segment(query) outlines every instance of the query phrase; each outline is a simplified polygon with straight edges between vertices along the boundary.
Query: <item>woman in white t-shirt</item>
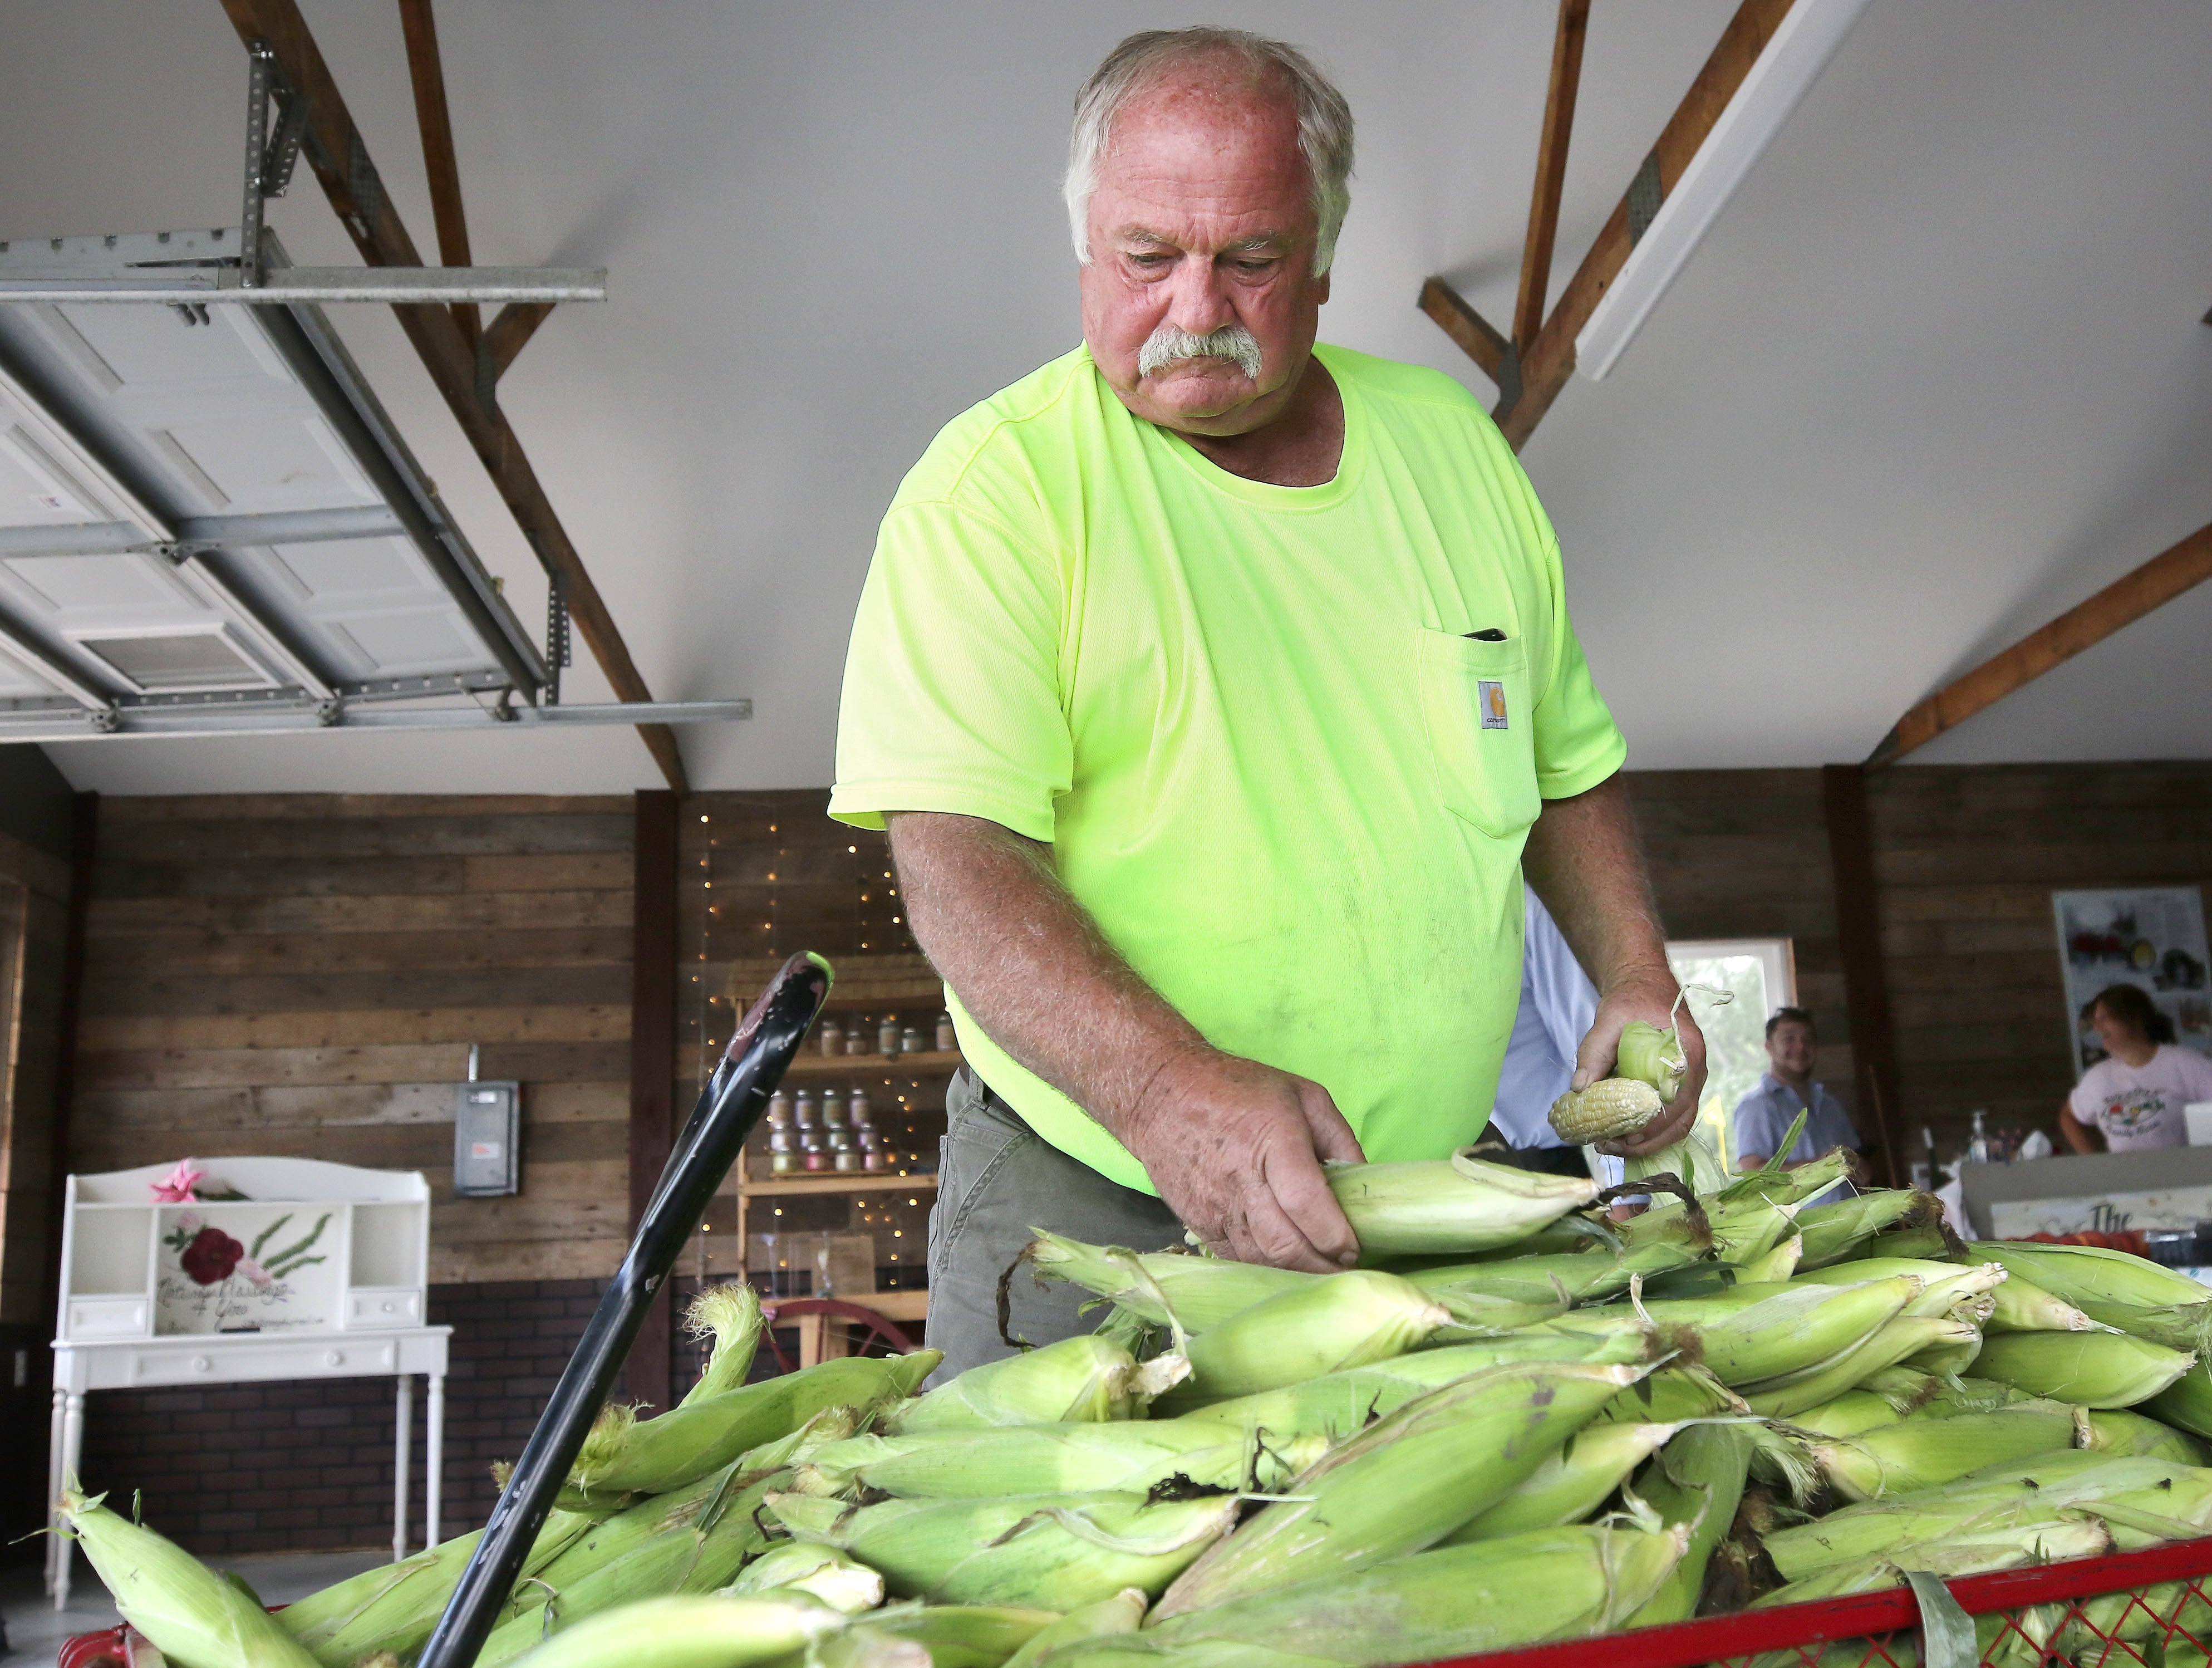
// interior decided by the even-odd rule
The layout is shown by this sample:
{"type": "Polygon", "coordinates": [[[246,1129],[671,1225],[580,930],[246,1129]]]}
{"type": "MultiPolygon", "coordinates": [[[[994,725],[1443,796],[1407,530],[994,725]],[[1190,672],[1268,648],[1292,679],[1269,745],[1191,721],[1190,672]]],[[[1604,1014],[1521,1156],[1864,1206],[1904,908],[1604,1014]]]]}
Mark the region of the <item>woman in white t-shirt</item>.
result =
{"type": "Polygon", "coordinates": [[[2099,1151],[2099,1135],[2106,1151],[2179,1148],[2188,1144],[2185,1107],[2191,1102],[2212,1101],[2212,1059],[2174,1043],[2172,1023],[2136,985],[2116,984],[2100,994],[2090,1004],[2089,1018],[2108,1055],[2087,1071],[2060,1113],[2061,1131],[2076,1154],[2099,1151]]]}

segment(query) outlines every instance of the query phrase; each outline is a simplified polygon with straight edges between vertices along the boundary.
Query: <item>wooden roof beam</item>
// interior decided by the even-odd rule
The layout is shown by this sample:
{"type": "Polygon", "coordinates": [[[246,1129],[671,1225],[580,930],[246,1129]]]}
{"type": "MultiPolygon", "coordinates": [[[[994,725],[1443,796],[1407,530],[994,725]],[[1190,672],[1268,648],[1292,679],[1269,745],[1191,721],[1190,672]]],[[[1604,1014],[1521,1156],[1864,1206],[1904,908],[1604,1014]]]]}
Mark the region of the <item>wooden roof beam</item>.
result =
{"type": "Polygon", "coordinates": [[[1917,704],[1900,719],[1864,763],[1869,770],[1892,763],[2212,576],[2212,524],[2207,525],[1917,704]]]}
{"type": "MultiPolygon", "coordinates": [[[[544,567],[560,581],[574,625],[589,647],[619,700],[641,703],[653,698],[604,602],[516,437],[495,404],[478,396],[478,355],[446,306],[399,303],[393,312],[544,567]]],[[[295,0],[221,0],[242,42],[265,42],[292,88],[308,100],[307,121],[302,150],[365,263],[374,266],[421,266],[420,256],[396,212],[295,0]]],[[[642,722],[636,728],[673,791],[689,791],[682,759],[672,727],[642,722]]]]}
{"type": "MultiPolygon", "coordinates": [[[[398,0],[408,61],[441,265],[451,266],[471,265],[455,150],[431,0],[398,0]]],[[[465,336],[473,344],[482,329],[478,307],[473,303],[456,303],[452,311],[465,336]]]]}
{"type": "Polygon", "coordinates": [[[1438,277],[1427,278],[1418,298],[1419,308],[1437,322],[1493,381],[1503,383],[1504,362],[1511,352],[1512,344],[1485,320],[1452,286],[1438,277]]]}
{"type": "Polygon", "coordinates": [[[1559,13],[1512,332],[1513,342],[1526,354],[1542,327],[1589,13],[1589,0],[1560,0],[1559,13]]]}

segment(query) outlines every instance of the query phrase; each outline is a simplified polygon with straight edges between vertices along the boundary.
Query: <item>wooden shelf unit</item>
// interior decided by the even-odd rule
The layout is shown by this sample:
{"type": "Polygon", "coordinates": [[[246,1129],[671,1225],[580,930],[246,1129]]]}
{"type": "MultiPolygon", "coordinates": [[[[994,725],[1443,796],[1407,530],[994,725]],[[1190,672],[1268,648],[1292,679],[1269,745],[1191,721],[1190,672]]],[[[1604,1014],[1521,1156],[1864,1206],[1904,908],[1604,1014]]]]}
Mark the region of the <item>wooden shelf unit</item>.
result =
{"type": "Polygon", "coordinates": [[[857,1073],[872,1075],[951,1075],[964,1061],[958,1051],[930,1051],[894,1056],[800,1054],[786,1072],[786,1081],[805,1081],[849,1076],[857,1073]]]}
{"type": "Polygon", "coordinates": [[[741,1196],[753,1197],[884,1191],[891,1192],[910,1190],[933,1191],[939,1182],[935,1173],[901,1175],[884,1172],[816,1172],[781,1178],[740,1180],[737,1190],[741,1196]]]}

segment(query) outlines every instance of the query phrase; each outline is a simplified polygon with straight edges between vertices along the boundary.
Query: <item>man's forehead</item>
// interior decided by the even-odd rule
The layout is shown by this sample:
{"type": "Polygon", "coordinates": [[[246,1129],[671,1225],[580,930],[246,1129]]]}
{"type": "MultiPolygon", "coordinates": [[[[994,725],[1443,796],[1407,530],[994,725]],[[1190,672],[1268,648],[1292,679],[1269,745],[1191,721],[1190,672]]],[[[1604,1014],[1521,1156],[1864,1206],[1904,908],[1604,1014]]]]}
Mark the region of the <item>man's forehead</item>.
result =
{"type": "Polygon", "coordinates": [[[1225,254],[1285,253],[1297,245],[1297,234],[1288,229],[1270,229],[1217,240],[1199,228],[1187,226],[1172,229],[1133,221],[1112,229],[1110,235],[1124,247],[1158,248],[1192,252],[1203,248],[1206,253],[1225,254]]]}

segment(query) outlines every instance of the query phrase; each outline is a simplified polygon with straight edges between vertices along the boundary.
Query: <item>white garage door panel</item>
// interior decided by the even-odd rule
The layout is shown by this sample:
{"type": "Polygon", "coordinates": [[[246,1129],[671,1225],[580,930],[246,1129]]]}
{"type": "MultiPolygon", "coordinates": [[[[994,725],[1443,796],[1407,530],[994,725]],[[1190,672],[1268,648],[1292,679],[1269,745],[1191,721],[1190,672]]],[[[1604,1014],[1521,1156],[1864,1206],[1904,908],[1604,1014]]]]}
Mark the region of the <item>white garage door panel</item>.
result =
{"type": "Polygon", "coordinates": [[[424,610],[388,613],[352,615],[343,621],[346,630],[375,664],[371,677],[400,676],[489,665],[489,658],[473,639],[458,628],[454,617],[445,612],[424,610]]]}
{"type": "Polygon", "coordinates": [[[254,413],[171,423],[164,432],[203,480],[212,484],[228,514],[254,514],[355,506],[376,501],[357,471],[343,463],[337,441],[320,415],[310,410],[290,411],[263,408],[254,413]]]}
{"type": "Polygon", "coordinates": [[[258,338],[254,326],[235,316],[240,308],[210,309],[208,324],[187,324],[183,317],[166,307],[66,306],[56,309],[80,345],[79,357],[89,353],[119,387],[215,380],[290,380],[282,363],[258,338]]]}
{"type": "Polygon", "coordinates": [[[443,601],[443,594],[417,552],[402,539],[336,541],[277,546],[270,566],[288,572],[307,596],[320,601],[343,600],[352,605],[369,597],[388,603],[400,599],[443,601]]]}
{"type": "Polygon", "coordinates": [[[207,613],[176,586],[155,560],[136,555],[15,557],[3,564],[60,629],[72,629],[94,622],[153,624],[171,618],[183,622],[207,618],[207,613]]]}

